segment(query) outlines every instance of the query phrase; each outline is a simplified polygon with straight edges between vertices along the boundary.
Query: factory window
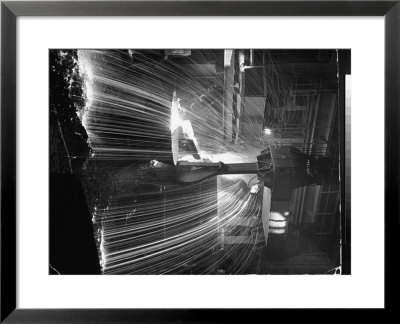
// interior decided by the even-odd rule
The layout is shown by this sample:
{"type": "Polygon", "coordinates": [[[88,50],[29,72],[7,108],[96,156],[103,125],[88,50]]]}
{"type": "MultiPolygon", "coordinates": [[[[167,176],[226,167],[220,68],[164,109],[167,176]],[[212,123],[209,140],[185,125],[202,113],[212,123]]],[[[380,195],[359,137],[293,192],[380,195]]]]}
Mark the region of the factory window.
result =
{"type": "Polygon", "coordinates": [[[297,110],[295,111],[286,111],[284,112],[284,116],[285,126],[288,128],[297,127],[301,127],[305,122],[303,114],[303,110],[297,110]]]}
{"type": "Polygon", "coordinates": [[[293,79],[291,86],[291,94],[294,95],[300,96],[315,95],[318,87],[318,85],[316,81],[311,79],[303,78],[298,78],[294,80],[293,79]]]}

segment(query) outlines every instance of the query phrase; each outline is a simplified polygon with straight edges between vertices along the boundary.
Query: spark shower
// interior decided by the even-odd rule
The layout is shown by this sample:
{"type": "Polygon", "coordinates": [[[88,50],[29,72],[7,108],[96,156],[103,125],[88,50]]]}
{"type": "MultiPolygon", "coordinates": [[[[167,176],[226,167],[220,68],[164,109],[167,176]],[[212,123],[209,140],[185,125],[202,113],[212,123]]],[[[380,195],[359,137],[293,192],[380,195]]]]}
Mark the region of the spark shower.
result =
{"type": "Polygon", "coordinates": [[[183,49],[78,49],[50,49],[49,53],[50,93],[49,116],[50,211],[50,249],[49,272],[55,274],[317,274],[340,273],[342,264],[341,254],[340,169],[340,114],[341,50],[183,49]]]}

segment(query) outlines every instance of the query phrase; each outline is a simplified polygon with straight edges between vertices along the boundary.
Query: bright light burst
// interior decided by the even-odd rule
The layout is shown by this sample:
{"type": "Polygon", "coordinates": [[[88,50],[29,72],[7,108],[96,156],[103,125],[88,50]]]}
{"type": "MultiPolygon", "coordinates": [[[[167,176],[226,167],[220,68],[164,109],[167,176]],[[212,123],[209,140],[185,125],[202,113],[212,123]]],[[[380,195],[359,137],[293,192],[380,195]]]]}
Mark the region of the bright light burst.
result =
{"type": "MultiPolygon", "coordinates": [[[[164,59],[156,58],[152,61],[140,51],[130,51],[125,56],[118,51],[79,50],[78,54],[86,95],[86,106],[79,114],[88,135],[93,154],[85,168],[87,185],[94,181],[101,181],[101,186],[88,200],[93,202],[93,222],[103,274],[158,274],[181,273],[215,273],[234,257],[234,273],[240,273],[245,269],[256,252],[259,235],[257,229],[260,225],[259,216],[261,207],[259,195],[250,194],[250,187],[241,178],[210,179],[194,185],[181,186],[174,183],[171,141],[171,134],[180,126],[188,137],[196,140],[202,159],[219,162],[253,162],[259,147],[238,142],[234,145],[229,141],[224,140],[224,132],[221,126],[223,94],[211,92],[191,76],[193,72],[164,59]],[[253,238],[240,244],[228,245],[238,227],[242,232],[237,239],[253,238]]],[[[222,89],[223,80],[218,81],[213,88],[222,89]]]]}

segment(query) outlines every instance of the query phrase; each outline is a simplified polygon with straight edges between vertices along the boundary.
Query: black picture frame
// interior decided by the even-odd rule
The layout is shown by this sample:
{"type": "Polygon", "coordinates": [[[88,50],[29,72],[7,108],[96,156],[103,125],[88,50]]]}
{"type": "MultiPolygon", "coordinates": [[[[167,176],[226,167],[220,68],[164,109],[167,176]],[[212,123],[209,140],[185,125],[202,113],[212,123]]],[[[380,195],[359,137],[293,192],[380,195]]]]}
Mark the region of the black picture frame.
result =
{"type": "Polygon", "coordinates": [[[188,310],[181,310],[95,309],[16,309],[16,213],[17,209],[16,192],[16,131],[16,50],[16,19],[20,16],[385,16],[385,22],[385,308],[389,309],[396,302],[389,296],[397,276],[390,264],[391,260],[387,249],[394,243],[388,244],[399,234],[399,192],[398,188],[399,176],[399,147],[400,61],[400,1],[328,1],[114,1],[84,1],[80,2],[50,1],[1,1],[1,8],[1,318],[1,322],[10,323],[76,323],[99,322],[103,323],[116,322],[120,323],[135,322],[224,322],[238,318],[238,312],[242,314],[252,312],[251,318],[264,317],[263,310],[188,310]]]}

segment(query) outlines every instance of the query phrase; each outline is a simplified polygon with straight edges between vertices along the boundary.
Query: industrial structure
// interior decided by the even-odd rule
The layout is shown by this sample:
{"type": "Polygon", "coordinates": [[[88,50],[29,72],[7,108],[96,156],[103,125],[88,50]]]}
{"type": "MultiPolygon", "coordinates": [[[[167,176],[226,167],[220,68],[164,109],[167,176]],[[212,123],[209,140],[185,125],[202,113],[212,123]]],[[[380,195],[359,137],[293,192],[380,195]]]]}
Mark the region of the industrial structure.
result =
{"type": "MultiPolygon", "coordinates": [[[[257,223],[242,219],[219,230],[221,249],[228,249],[231,244],[236,252],[238,245],[255,244],[265,240],[267,247],[263,252],[265,257],[264,272],[269,273],[320,273],[326,271],[339,263],[340,222],[339,147],[338,76],[338,50],[226,50],[213,53],[214,57],[202,55],[200,51],[193,51],[193,57],[187,56],[194,68],[191,72],[200,100],[185,98],[181,104],[193,101],[192,107],[197,105],[201,111],[192,119],[194,134],[197,140],[196,152],[207,155],[211,160],[225,149],[238,153],[247,152],[248,158],[255,160],[255,152],[259,153],[269,147],[287,155],[294,149],[312,158],[307,162],[309,168],[314,170],[314,178],[320,179],[308,185],[295,185],[295,173],[278,179],[279,186],[267,194],[271,202],[263,205],[268,211],[269,230],[264,232],[264,236],[255,235],[261,224],[261,216],[257,223]],[[196,126],[196,118],[200,118],[202,128],[196,126]],[[314,163],[320,165],[316,171],[314,163]]],[[[279,167],[288,173],[295,166],[286,163],[279,167]]],[[[192,160],[201,160],[199,155],[192,160]]],[[[251,177],[241,176],[248,181],[251,177]]],[[[180,157],[186,162],[187,156],[180,157]]],[[[220,207],[219,216],[223,213],[220,207]]]]}
{"type": "MultiPolygon", "coordinates": [[[[345,61],[342,50],[189,49],[126,50],[56,50],[52,51],[51,82],[51,130],[50,163],[52,172],[63,170],[79,176],[83,191],[82,214],[90,214],[102,274],[296,274],[329,273],[342,266],[341,243],[343,225],[341,199],[342,187],[340,161],[344,153],[342,100],[344,69],[350,60],[345,61]]],[[[79,266],[68,270],[56,260],[60,245],[69,250],[69,244],[57,240],[63,226],[57,215],[62,213],[55,209],[52,213],[52,266],[61,272],[80,273],[79,266]]],[[[52,183],[52,189],[65,187],[66,179],[52,183]]]]}

